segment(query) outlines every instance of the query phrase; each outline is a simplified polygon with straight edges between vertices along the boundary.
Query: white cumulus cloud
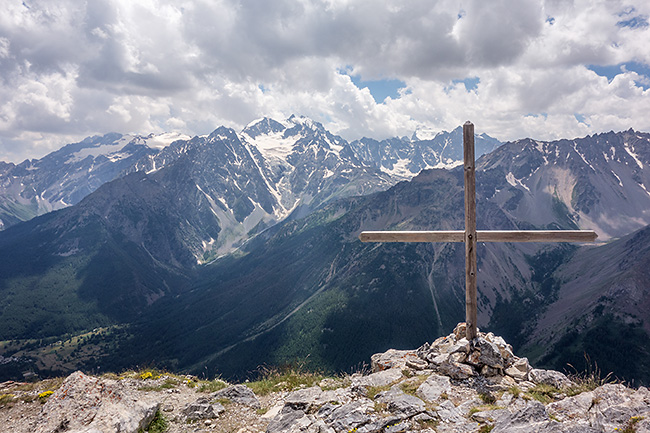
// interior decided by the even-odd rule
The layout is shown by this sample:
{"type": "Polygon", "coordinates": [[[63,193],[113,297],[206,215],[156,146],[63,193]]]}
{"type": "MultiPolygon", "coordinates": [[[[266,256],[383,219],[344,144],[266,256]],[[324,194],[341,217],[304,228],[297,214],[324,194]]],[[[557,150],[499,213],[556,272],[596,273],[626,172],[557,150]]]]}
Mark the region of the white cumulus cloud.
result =
{"type": "Polygon", "coordinates": [[[504,140],[529,136],[540,139],[568,138],[613,129],[650,130],[649,77],[625,66],[631,62],[647,67],[650,63],[650,4],[644,1],[546,0],[415,0],[389,1],[363,0],[279,0],[254,2],[233,0],[93,0],[7,0],[0,15],[0,159],[14,161],[41,156],[66,143],[105,132],[140,133],[176,131],[191,135],[207,133],[221,125],[239,128],[261,116],[283,118],[295,113],[309,116],[350,140],[365,135],[381,139],[395,135],[410,135],[415,128],[452,129],[470,118],[478,130],[504,140]],[[355,86],[349,74],[364,81],[397,80],[406,85],[395,95],[378,104],[368,89],[355,86]],[[619,66],[619,75],[606,77],[593,72],[600,66],[619,66]],[[468,78],[477,84],[468,87],[462,82],[468,78]]]}

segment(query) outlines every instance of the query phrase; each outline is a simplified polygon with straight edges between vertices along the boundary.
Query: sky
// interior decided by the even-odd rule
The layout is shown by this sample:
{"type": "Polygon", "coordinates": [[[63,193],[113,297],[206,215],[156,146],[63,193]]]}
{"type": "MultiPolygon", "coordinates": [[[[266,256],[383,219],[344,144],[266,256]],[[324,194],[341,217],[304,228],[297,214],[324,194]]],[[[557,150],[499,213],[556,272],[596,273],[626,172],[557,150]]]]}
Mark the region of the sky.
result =
{"type": "Polygon", "coordinates": [[[528,137],[543,140],[580,137],[599,132],[628,130],[650,131],[650,3],[646,0],[467,0],[173,0],[4,0],[0,18],[0,160],[15,162],[40,157],[66,144],[109,132],[145,134],[171,132],[202,136],[223,125],[240,130],[253,120],[266,116],[281,120],[295,114],[310,117],[344,138],[410,136],[416,129],[451,130],[471,119],[477,131],[505,141],[528,137]]]}

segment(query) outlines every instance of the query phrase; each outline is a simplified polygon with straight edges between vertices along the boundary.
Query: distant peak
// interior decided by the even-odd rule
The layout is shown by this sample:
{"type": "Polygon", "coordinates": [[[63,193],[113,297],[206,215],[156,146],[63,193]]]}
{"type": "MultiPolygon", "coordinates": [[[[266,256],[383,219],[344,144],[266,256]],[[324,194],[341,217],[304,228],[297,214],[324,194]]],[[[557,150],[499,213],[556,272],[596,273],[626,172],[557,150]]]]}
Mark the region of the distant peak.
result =
{"type": "Polygon", "coordinates": [[[218,139],[239,139],[236,133],[233,129],[224,126],[220,126],[220,127],[216,129],[210,134],[208,138],[209,140],[218,139]]]}
{"type": "Polygon", "coordinates": [[[252,122],[247,125],[242,132],[246,134],[252,138],[254,138],[260,135],[266,135],[274,133],[280,132],[286,129],[286,126],[279,122],[273,119],[267,117],[263,117],[252,122]]]}
{"type": "Polygon", "coordinates": [[[322,124],[310,118],[301,115],[299,117],[294,114],[292,114],[287,120],[288,123],[295,125],[300,125],[306,127],[310,129],[319,130],[325,130],[322,124]]]}

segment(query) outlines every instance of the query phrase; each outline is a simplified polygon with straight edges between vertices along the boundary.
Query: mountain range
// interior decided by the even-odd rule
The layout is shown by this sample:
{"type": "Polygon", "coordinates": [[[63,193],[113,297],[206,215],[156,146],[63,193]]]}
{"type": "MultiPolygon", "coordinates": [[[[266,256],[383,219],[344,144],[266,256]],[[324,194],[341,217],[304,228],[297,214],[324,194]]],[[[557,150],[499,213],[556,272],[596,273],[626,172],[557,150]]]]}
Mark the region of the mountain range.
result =
{"type": "MultiPolygon", "coordinates": [[[[143,139],[112,135],[84,140],[38,160],[4,166],[3,194],[5,230],[0,233],[0,315],[1,355],[34,360],[33,367],[42,372],[87,368],[117,369],[148,362],[176,370],[239,376],[251,373],[262,359],[278,364],[301,358],[316,368],[342,371],[368,359],[370,354],[390,348],[413,348],[448,333],[464,315],[464,249],[454,244],[362,244],[356,238],[361,230],[398,229],[459,229],[463,223],[463,173],[458,164],[460,129],[420,139],[360,140],[349,143],[311,120],[294,116],[281,122],[266,118],[249,124],[241,133],[221,126],[206,137],[178,138],[157,150],[143,139]],[[27,220],[31,216],[58,207],[62,209],[27,220]],[[50,171],[44,161],[60,161],[50,171]],[[101,175],[90,168],[103,166],[101,175]]],[[[549,143],[528,139],[501,144],[484,135],[476,137],[477,146],[486,152],[477,162],[478,229],[583,228],[596,230],[605,243],[595,247],[534,244],[488,244],[479,247],[479,326],[499,332],[532,359],[554,367],[577,366],[583,353],[626,379],[647,383],[650,377],[647,271],[646,225],[650,224],[649,134],[629,130],[549,143]],[[618,345],[614,353],[600,353],[588,342],[605,334],[618,345]]]]}

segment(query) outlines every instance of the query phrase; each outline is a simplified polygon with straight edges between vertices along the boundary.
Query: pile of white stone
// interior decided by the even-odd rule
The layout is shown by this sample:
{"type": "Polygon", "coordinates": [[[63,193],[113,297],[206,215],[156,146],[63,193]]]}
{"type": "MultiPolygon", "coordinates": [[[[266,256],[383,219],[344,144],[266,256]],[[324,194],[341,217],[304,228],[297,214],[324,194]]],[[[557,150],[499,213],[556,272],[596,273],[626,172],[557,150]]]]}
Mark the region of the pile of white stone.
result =
{"type": "Polygon", "coordinates": [[[571,381],[562,373],[550,370],[533,369],[525,357],[520,358],[514,355],[512,348],[502,337],[489,333],[478,332],[477,338],[469,342],[466,337],[466,323],[460,323],[450,335],[438,338],[432,344],[427,343],[415,351],[406,351],[390,350],[372,357],[372,371],[379,371],[401,366],[418,370],[428,369],[451,378],[461,380],[477,377],[483,378],[497,389],[505,389],[517,385],[524,391],[538,384],[547,384],[559,388],[571,386],[571,381]]]}

